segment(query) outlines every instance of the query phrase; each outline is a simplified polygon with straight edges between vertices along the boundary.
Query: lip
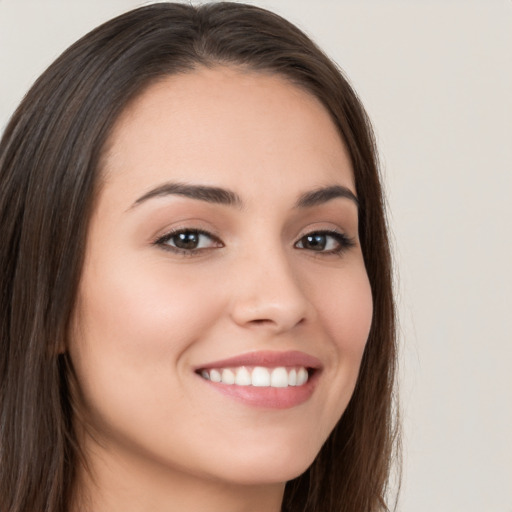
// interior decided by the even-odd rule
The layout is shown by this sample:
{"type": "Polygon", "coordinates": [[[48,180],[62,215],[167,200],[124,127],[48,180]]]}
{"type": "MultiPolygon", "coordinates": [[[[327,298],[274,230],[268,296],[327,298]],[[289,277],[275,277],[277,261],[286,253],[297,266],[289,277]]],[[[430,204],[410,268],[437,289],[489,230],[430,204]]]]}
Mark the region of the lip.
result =
{"type": "Polygon", "coordinates": [[[286,367],[301,366],[314,370],[320,370],[322,367],[320,360],[313,356],[299,351],[287,351],[283,352],[275,351],[258,351],[239,355],[229,358],[207,363],[196,367],[194,371],[206,370],[214,368],[222,368],[244,366],[261,366],[271,368],[282,366],[286,367]]]}
{"type": "Polygon", "coordinates": [[[195,368],[195,372],[204,384],[210,389],[247,406],[269,409],[289,409],[305,403],[312,395],[318,383],[322,367],[320,360],[313,356],[299,351],[278,352],[274,351],[259,351],[238,355],[231,358],[214,361],[195,368]],[[240,386],[214,382],[205,379],[200,376],[200,371],[215,368],[240,367],[238,366],[261,366],[269,368],[302,366],[307,368],[310,375],[308,380],[303,386],[290,386],[283,388],[244,386],[240,386]]]}

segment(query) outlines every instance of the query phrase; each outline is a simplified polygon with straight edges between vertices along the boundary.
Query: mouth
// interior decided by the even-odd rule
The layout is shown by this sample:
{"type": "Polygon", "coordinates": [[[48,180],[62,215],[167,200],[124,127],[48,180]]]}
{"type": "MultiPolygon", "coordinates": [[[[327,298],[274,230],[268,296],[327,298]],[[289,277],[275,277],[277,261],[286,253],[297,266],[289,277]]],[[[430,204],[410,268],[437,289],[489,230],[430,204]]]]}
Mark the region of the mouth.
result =
{"type": "Polygon", "coordinates": [[[307,401],[313,393],[323,366],[317,358],[301,352],[267,352],[250,353],[223,360],[210,363],[196,368],[195,372],[204,382],[223,394],[242,402],[247,405],[281,409],[293,407],[307,401]]]}
{"type": "Polygon", "coordinates": [[[245,366],[236,367],[203,369],[196,372],[203,378],[212,382],[230,385],[243,386],[283,388],[291,387],[304,386],[315,371],[313,368],[307,368],[302,366],[289,368],[283,366],[271,368],[260,366],[251,367],[245,366]]]}

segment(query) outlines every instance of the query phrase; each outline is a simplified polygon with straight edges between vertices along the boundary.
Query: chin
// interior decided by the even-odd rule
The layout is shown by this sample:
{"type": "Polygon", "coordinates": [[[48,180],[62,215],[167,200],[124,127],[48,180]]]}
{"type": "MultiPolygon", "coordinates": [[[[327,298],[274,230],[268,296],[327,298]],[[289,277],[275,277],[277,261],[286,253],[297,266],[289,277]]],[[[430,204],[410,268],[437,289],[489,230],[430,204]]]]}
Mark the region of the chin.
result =
{"type": "Polygon", "coordinates": [[[313,462],[318,452],[310,453],[306,453],[303,447],[295,447],[287,453],[283,453],[281,448],[268,456],[266,453],[252,456],[246,453],[241,460],[232,460],[226,469],[224,478],[236,484],[247,485],[265,485],[281,483],[285,483],[296,478],[305,472],[313,462]]]}

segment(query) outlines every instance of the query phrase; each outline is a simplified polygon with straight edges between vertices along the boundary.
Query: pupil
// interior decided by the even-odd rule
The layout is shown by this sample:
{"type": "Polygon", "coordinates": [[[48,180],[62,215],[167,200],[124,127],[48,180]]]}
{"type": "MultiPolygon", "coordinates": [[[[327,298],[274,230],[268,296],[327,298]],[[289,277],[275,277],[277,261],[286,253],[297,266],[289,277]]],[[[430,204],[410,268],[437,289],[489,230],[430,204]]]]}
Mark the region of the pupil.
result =
{"type": "Polygon", "coordinates": [[[320,234],[317,234],[313,235],[308,235],[306,238],[306,244],[309,249],[318,250],[322,250],[325,248],[326,244],[326,239],[325,235],[320,234]]]}
{"type": "Polygon", "coordinates": [[[189,232],[185,232],[179,234],[174,237],[175,246],[181,249],[193,249],[197,247],[199,240],[199,236],[197,233],[189,232]]]}

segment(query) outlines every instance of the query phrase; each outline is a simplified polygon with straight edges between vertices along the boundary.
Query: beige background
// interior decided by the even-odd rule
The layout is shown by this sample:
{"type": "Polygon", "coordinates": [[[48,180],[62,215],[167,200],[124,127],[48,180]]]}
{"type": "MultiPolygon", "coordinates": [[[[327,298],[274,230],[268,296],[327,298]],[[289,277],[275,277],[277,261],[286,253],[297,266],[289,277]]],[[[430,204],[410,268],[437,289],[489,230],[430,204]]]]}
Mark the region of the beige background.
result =
{"type": "MultiPolygon", "coordinates": [[[[275,10],[306,30],[345,69],[361,96],[375,124],[381,149],[384,178],[387,188],[397,264],[401,335],[401,390],[404,425],[404,476],[399,512],[512,512],[512,206],[512,4],[511,0],[449,1],[393,0],[253,0],[257,4],[275,10]]],[[[61,51],[85,32],[114,15],[144,3],[131,0],[0,0],[0,132],[29,85],[61,51]]]]}

